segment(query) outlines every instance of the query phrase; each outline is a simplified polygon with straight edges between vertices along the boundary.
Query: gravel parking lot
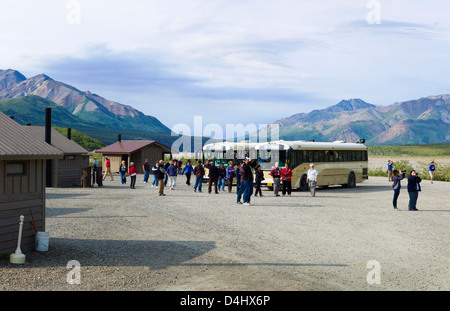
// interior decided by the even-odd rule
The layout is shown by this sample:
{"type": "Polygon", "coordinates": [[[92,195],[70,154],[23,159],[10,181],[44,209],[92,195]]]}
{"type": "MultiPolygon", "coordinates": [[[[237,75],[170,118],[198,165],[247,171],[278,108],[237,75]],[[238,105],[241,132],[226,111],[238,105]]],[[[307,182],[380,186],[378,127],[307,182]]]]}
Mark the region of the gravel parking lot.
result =
{"type": "Polygon", "coordinates": [[[253,290],[296,291],[319,290],[450,290],[449,225],[450,218],[449,183],[424,181],[418,203],[419,212],[407,212],[408,195],[405,181],[399,200],[400,211],[394,211],[391,205],[393,193],[386,178],[372,178],[353,189],[334,187],[318,190],[316,197],[311,197],[305,192],[294,192],[292,197],[274,197],[270,191],[263,191],[264,197],[252,197],[254,206],[237,205],[235,193],[207,194],[205,184],[203,193],[196,193],[186,185],[184,176],[179,176],[177,190],[165,190],[167,196],[162,197],[139,177],[136,191],[120,184],[118,177],[112,183],[108,177],[102,188],[47,189],[47,230],[51,235],[49,252],[27,252],[25,265],[11,265],[8,260],[0,260],[0,290],[152,290],[229,291],[253,290]],[[69,284],[66,277],[74,268],[67,265],[73,259],[80,264],[79,284],[69,284]],[[377,266],[367,266],[371,260],[378,263],[381,284],[369,284],[367,277],[377,266]]]}

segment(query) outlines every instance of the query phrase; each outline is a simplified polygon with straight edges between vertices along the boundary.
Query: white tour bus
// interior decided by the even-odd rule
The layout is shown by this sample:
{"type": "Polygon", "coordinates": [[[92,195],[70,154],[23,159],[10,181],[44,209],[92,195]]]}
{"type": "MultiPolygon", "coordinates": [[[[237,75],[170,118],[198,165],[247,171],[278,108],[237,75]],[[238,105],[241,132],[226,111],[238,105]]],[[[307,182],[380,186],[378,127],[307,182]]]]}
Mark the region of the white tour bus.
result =
{"type": "Polygon", "coordinates": [[[342,141],[329,142],[299,141],[280,141],[257,144],[255,147],[257,154],[258,163],[263,171],[265,180],[262,182],[270,188],[273,188],[273,180],[269,173],[277,161],[281,170],[288,163],[293,172],[292,183],[292,189],[307,190],[308,186],[306,180],[307,173],[312,162],[319,174],[318,179],[317,186],[322,187],[327,187],[331,185],[341,185],[352,188],[356,186],[356,184],[368,179],[368,159],[367,148],[364,144],[364,139],[357,143],[346,143],[342,141]]]}

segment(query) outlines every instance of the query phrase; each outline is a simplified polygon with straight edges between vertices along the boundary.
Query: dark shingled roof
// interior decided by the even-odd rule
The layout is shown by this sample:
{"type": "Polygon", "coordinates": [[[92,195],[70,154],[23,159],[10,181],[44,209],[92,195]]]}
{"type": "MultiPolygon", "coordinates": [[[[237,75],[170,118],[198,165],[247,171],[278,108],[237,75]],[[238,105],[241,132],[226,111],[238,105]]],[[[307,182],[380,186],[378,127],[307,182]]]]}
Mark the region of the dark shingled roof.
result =
{"type": "Polygon", "coordinates": [[[117,142],[113,144],[98,150],[96,150],[96,153],[109,154],[128,154],[133,153],[143,148],[153,144],[156,144],[167,152],[172,152],[171,148],[156,141],[134,141],[128,140],[126,141],[117,142]]]}

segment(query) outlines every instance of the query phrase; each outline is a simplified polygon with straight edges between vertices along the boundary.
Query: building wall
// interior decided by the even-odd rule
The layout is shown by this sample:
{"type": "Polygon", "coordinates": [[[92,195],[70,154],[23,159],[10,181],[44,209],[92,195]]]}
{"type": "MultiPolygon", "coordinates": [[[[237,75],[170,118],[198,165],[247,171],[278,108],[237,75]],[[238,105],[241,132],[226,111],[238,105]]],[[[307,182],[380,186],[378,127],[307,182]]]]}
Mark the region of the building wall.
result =
{"type": "Polygon", "coordinates": [[[63,159],[57,160],[52,160],[52,183],[53,187],[66,187],[81,186],[82,174],[83,169],[89,166],[89,157],[80,155],[65,155],[63,159]]]}
{"type": "Polygon", "coordinates": [[[18,176],[7,176],[6,171],[6,161],[0,160],[0,255],[13,253],[16,249],[19,229],[19,218],[21,214],[25,217],[22,234],[21,250],[24,252],[35,248],[35,231],[30,223],[31,219],[31,209],[39,231],[45,231],[45,160],[32,160],[24,161],[26,167],[24,175],[18,176]]]}
{"type": "Polygon", "coordinates": [[[110,158],[111,166],[111,171],[114,175],[114,173],[119,173],[119,169],[122,159],[122,155],[113,155],[103,154],[102,157],[102,170],[104,174],[106,171],[106,161],[105,156],[108,156],[109,160],[110,158]]]}

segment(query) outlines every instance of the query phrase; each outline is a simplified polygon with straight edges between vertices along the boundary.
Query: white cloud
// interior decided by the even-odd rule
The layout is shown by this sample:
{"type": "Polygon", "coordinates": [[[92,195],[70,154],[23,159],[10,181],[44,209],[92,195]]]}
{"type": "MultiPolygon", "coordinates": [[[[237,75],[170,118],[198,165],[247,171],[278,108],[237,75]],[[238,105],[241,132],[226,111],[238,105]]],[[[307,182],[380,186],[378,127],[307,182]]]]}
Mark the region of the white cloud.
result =
{"type": "Polygon", "coordinates": [[[67,24],[67,1],[55,0],[3,0],[0,5],[3,15],[0,21],[1,33],[0,68],[14,68],[29,76],[47,70],[47,74],[84,88],[94,89],[100,95],[140,108],[150,101],[168,100],[175,106],[187,103],[193,108],[225,103],[231,107],[248,107],[248,113],[267,122],[278,116],[273,113],[273,106],[280,107],[280,117],[334,104],[344,98],[359,97],[374,104],[388,104],[399,100],[448,92],[449,69],[450,21],[447,17],[450,3],[442,0],[429,3],[421,1],[381,0],[381,25],[369,25],[366,20],[368,12],[367,1],[355,0],[329,1],[267,0],[180,0],[156,1],[78,0],[81,8],[81,24],[67,24]]]}

